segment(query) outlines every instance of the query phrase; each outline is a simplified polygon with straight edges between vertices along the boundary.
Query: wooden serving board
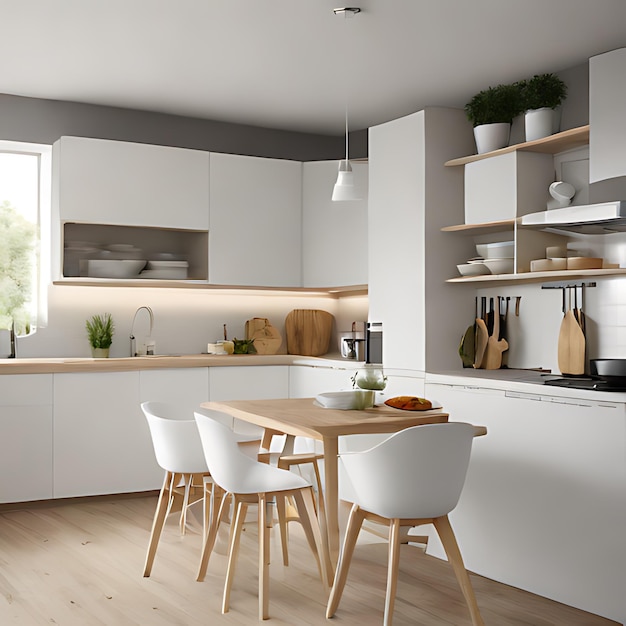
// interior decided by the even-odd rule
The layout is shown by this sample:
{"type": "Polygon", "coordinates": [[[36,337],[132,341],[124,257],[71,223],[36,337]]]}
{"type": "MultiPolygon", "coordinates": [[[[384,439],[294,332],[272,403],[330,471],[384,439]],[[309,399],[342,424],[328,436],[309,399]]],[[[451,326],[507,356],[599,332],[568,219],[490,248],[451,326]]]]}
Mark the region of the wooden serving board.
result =
{"type": "Polygon", "coordinates": [[[285,330],[287,345],[287,353],[309,356],[320,356],[326,354],[328,350],[334,318],[332,314],[322,310],[295,309],[288,314],[285,321],[285,330]]]}
{"type": "Polygon", "coordinates": [[[558,366],[562,374],[581,375],[585,373],[585,362],[586,342],[584,334],[582,329],[572,310],[573,309],[569,309],[564,316],[559,333],[558,346],[558,366]]]}

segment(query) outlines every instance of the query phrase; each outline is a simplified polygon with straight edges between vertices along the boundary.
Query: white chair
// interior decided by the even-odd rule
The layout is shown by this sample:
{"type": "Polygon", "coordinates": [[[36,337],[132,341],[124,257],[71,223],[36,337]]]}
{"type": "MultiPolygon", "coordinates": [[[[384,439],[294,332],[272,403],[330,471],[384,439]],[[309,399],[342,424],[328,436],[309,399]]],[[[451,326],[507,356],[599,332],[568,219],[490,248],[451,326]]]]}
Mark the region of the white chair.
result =
{"type": "Polygon", "coordinates": [[[214,482],[225,493],[215,518],[218,522],[209,526],[209,533],[204,545],[202,563],[206,562],[213,548],[223,510],[229,499],[233,498],[235,517],[231,527],[228,564],[222,606],[222,613],[228,612],[232,585],[243,523],[249,503],[258,504],[259,561],[259,619],[269,619],[269,526],[266,507],[271,498],[293,497],[297,507],[300,520],[310,547],[315,557],[322,582],[328,589],[331,572],[327,545],[323,542],[315,513],[312,485],[296,474],[252,459],[239,450],[234,433],[218,421],[223,414],[216,411],[206,411],[195,415],[207,463],[214,482]]]}
{"type": "MultiPolygon", "coordinates": [[[[167,516],[171,513],[181,510],[180,531],[184,535],[187,523],[187,508],[192,504],[205,496],[205,492],[210,492],[211,481],[196,423],[191,412],[184,414],[171,405],[155,402],[143,402],[141,408],[148,423],[157,462],[165,471],[164,479],[154,517],[144,569],[144,577],[150,576],[156,553],[158,544],[167,516]]],[[[209,506],[205,498],[203,514],[203,537],[207,534],[209,506]]],[[[238,436],[238,441],[248,442],[252,440],[252,446],[256,441],[255,454],[260,442],[257,438],[246,436],[238,436]]]]}
{"type": "Polygon", "coordinates": [[[363,452],[341,454],[340,459],[354,491],[354,499],[334,581],[328,603],[326,617],[331,618],[337,610],[347,578],[351,560],[362,524],[365,519],[389,525],[389,556],[384,621],[384,626],[391,626],[397,585],[399,557],[399,536],[401,526],[413,526],[432,523],[439,535],[470,612],[472,624],[478,626],[483,625],[472,587],[447,514],[456,507],[465,481],[474,433],[473,425],[457,422],[417,426],[398,432],[376,446],[363,452]]]}
{"type": "MultiPolygon", "coordinates": [[[[315,486],[317,495],[316,510],[323,536],[327,542],[327,524],[325,510],[324,496],[318,462],[324,458],[323,454],[312,451],[295,453],[296,438],[290,435],[286,436],[278,431],[265,428],[261,442],[258,460],[267,463],[271,463],[284,470],[290,470],[295,467],[300,469],[304,465],[310,465],[315,479],[315,486]],[[276,437],[285,440],[279,452],[272,452],[272,443],[276,437]]],[[[283,560],[285,566],[289,566],[288,547],[288,522],[300,522],[294,503],[287,498],[276,498],[278,520],[280,529],[283,560]]]]}

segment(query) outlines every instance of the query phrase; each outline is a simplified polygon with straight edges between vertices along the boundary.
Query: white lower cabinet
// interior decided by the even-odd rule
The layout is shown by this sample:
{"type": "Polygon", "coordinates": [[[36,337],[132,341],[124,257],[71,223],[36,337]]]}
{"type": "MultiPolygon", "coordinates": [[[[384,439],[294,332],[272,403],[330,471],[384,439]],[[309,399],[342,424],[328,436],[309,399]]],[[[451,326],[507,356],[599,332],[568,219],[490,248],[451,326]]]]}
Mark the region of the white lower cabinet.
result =
{"type": "Polygon", "coordinates": [[[326,367],[294,366],[290,366],[289,371],[289,397],[294,398],[299,398],[314,397],[321,393],[349,389],[352,387],[351,376],[353,376],[356,370],[344,369],[338,369],[326,367]]]}
{"type": "MultiPolygon", "coordinates": [[[[213,367],[209,368],[209,397],[211,401],[243,400],[285,398],[289,397],[289,366],[247,366],[213,367]]],[[[260,434],[262,429],[239,420],[233,420],[232,424],[237,432],[249,434],[260,434]]]]}
{"type": "Polygon", "coordinates": [[[34,375],[4,375],[0,377],[0,503],[33,501],[52,498],[53,493],[52,430],[53,425],[52,408],[52,374],[36,374],[34,375]]]}
{"type": "MultiPolygon", "coordinates": [[[[626,603],[623,586],[626,576],[626,543],[623,536],[626,523],[626,418],[625,404],[591,401],[528,393],[523,394],[495,389],[426,382],[425,395],[440,400],[453,421],[465,421],[486,426],[489,434],[475,440],[467,478],[460,502],[451,517],[467,568],[484,576],[623,623],[626,619],[626,603]]],[[[428,551],[443,558],[440,544],[433,542],[428,551]]]]}
{"type": "Polygon", "coordinates": [[[148,426],[140,406],[141,401],[156,401],[176,405],[193,417],[193,410],[208,399],[208,368],[184,368],[127,372],[60,374],[54,376],[54,498],[146,491],[161,488],[163,471],[157,464],[148,426]]]}
{"type": "Polygon", "coordinates": [[[54,374],[54,498],[141,491],[155,488],[155,465],[153,451],[144,418],[139,410],[139,372],[54,374]]]}

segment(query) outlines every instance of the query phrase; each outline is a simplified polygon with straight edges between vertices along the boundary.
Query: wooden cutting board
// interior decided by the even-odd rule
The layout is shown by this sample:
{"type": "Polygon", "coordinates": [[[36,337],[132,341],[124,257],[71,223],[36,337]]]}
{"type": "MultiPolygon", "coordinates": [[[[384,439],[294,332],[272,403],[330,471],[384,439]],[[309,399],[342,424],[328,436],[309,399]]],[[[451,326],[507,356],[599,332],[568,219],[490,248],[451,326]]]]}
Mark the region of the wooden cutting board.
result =
{"type": "Polygon", "coordinates": [[[564,316],[559,333],[558,348],[558,364],[561,374],[581,375],[585,373],[585,336],[578,321],[575,316],[573,310],[569,309],[564,316]]]}
{"type": "Polygon", "coordinates": [[[282,338],[278,330],[271,324],[267,318],[254,318],[247,321],[245,326],[246,338],[254,340],[254,346],[258,354],[276,354],[282,343],[282,338]]]}
{"type": "Polygon", "coordinates": [[[334,318],[332,314],[322,310],[295,309],[288,314],[285,321],[285,330],[288,353],[309,356],[320,356],[326,354],[328,350],[334,318]]]}

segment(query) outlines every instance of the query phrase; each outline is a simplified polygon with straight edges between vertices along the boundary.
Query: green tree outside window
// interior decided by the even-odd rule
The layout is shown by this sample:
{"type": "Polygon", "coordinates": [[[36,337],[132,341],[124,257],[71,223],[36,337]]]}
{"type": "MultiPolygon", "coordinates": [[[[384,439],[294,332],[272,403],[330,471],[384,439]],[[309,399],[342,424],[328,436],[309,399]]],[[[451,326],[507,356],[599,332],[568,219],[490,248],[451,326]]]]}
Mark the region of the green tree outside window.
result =
{"type": "Polygon", "coordinates": [[[9,329],[14,325],[17,334],[28,334],[30,330],[31,317],[28,307],[32,292],[32,271],[33,253],[36,242],[36,226],[23,217],[7,200],[0,204],[0,328],[9,329]]]}

